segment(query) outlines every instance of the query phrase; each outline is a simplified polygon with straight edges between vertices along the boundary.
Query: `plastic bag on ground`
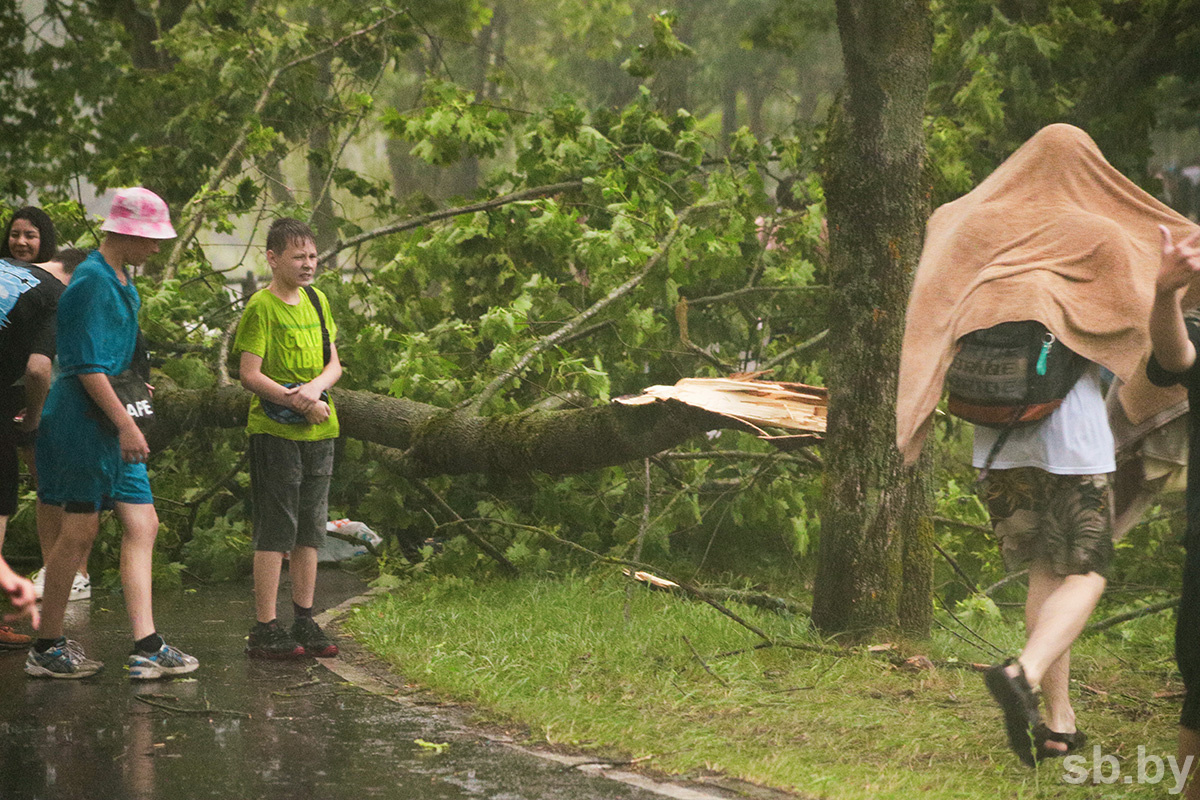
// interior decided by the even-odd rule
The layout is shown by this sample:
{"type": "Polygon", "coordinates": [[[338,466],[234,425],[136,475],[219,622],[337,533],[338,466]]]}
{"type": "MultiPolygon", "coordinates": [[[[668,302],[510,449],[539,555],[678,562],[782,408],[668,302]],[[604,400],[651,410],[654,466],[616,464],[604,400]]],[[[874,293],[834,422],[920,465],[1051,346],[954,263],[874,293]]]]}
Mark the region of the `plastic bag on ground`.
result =
{"type": "Polygon", "coordinates": [[[318,561],[324,563],[342,561],[370,552],[365,543],[377,546],[383,543],[382,538],[362,522],[345,519],[328,521],[326,528],[328,533],[333,532],[352,536],[365,544],[357,544],[327,535],[318,552],[318,561]]]}

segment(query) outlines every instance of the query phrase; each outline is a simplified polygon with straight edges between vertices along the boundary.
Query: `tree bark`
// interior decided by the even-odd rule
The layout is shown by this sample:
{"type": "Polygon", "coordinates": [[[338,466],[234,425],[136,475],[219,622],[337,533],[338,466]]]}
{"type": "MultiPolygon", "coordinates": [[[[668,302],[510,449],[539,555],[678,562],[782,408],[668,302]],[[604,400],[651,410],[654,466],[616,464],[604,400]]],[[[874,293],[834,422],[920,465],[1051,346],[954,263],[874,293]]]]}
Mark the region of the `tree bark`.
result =
{"type": "MultiPolygon", "coordinates": [[[[732,420],[672,401],[636,406],[613,404],[589,408],[552,411],[536,409],[494,416],[480,416],[465,410],[448,410],[421,403],[364,392],[340,389],[333,391],[342,435],[396,449],[388,467],[412,477],[477,473],[516,475],[532,473],[569,474],[627,463],[657,454],[709,429],[744,427],[732,420]]],[[[149,440],[153,451],[165,448],[172,438],[186,431],[245,426],[250,395],[238,385],[202,390],[158,390],[154,400],[158,422],[149,440]]]]}
{"type": "Polygon", "coordinates": [[[895,446],[895,395],[906,302],[920,251],[929,202],[924,173],[925,152],[922,125],[933,34],[928,0],[876,3],[865,0],[837,0],[838,24],[846,71],[845,93],[832,121],[826,155],[825,180],[830,236],[831,312],[829,342],[829,432],[823,456],[826,464],[813,620],[823,631],[863,633],[900,627],[918,635],[927,633],[931,616],[932,530],[926,461],[907,470],[895,446]]]}
{"type": "MultiPolygon", "coordinates": [[[[326,53],[315,61],[316,66],[314,123],[308,134],[309,156],[306,167],[310,202],[315,203],[310,209],[309,224],[314,229],[316,249],[321,253],[336,243],[338,237],[331,185],[326,191],[325,186],[328,177],[336,166],[333,161],[331,125],[324,105],[329,96],[332,79],[332,54],[326,53]]],[[[317,7],[309,8],[309,25],[315,28],[323,27],[323,12],[317,7]]],[[[337,269],[336,261],[322,266],[337,269]]]]}

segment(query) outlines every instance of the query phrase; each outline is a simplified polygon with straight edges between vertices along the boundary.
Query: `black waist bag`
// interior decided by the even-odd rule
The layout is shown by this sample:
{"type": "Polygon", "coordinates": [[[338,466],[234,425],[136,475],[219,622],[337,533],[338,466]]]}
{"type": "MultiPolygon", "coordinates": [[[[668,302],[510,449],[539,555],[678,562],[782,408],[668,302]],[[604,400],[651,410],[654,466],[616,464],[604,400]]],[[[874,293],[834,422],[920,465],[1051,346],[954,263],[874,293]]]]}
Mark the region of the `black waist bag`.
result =
{"type": "MultiPolygon", "coordinates": [[[[154,413],[150,391],[147,386],[150,375],[149,357],[143,336],[139,329],[130,366],[120,374],[107,376],[116,396],[137,425],[144,432],[149,431],[156,419],[154,413]]],[[[87,395],[88,404],[87,415],[97,421],[102,430],[114,435],[118,432],[116,427],[90,396],[87,395]]]]}
{"type": "MultiPolygon", "coordinates": [[[[119,374],[107,376],[118,399],[137,425],[145,432],[151,427],[155,419],[151,397],[144,378],[137,370],[130,368],[119,374]]],[[[111,434],[117,434],[117,428],[95,402],[89,397],[88,415],[97,421],[102,429],[111,434]]]]}
{"type": "Polygon", "coordinates": [[[960,347],[947,374],[950,413],[975,424],[995,428],[1010,429],[1035,423],[1045,418],[1057,408],[1084,372],[1089,362],[1065,346],[1042,323],[1034,321],[1004,322],[992,327],[971,332],[959,340],[960,347]]]}

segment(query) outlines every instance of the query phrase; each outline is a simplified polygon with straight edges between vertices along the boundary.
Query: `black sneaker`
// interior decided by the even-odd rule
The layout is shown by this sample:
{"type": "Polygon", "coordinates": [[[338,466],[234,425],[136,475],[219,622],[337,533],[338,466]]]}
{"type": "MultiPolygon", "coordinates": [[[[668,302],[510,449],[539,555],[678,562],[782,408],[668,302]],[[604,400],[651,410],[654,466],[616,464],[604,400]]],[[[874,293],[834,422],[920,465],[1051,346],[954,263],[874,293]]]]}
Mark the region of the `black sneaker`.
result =
{"type": "Polygon", "coordinates": [[[258,623],[251,629],[245,650],[246,654],[251,658],[286,660],[305,657],[305,650],[288,631],[278,625],[278,620],[266,624],[258,623]]]}
{"type": "Polygon", "coordinates": [[[291,629],[291,635],[302,647],[305,654],[317,657],[333,657],[338,655],[339,650],[337,645],[333,643],[312,618],[302,617],[295,620],[291,629]]]}

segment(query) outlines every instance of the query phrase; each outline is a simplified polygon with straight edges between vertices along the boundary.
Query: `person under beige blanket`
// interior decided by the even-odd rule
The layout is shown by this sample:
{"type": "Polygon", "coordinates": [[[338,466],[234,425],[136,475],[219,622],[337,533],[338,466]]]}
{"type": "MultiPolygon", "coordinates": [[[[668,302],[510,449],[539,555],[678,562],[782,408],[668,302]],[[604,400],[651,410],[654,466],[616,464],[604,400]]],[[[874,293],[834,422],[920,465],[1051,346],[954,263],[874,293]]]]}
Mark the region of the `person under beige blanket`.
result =
{"type": "MultiPolygon", "coordinates": [[[[1134,424],[1179,401],[1179,392],[1153,389],[1142,374],[1149,347],[1148,320],[1161,253],[1159,224],[1183,236],[1197,227],[1150,196],[1109,165],[1087,133],[1070,125],[1054,124],[1039,131],[972,192],[937,209],[932,216],[910,299],[901,359],[897,405],[897,445],[908,464],[917,460],[959,339],[968,332],[1011,321],[1038,320],[1065,344],[1093,363],[1059,410],[1038,424],[1012,432],[982,490],[1009,569],[1029,563],[1025,645],[1017,659],[989,668],[984,680],[1003,711],[1009,746],[1026,765],[1082,747],[1069,694],[1070,650],[1106,586],[1103,574],[1112,556],[1109,475],[1114,468],[1113,447],[1095,364],[1103,365],[1132,387],[1138,405],[1123,409],[1134,424]],[[1036,692],[1040,688],[1045,711],[1042,715],[1036,692]]],[[[984,466],[980,453],[998,433],[977,428],[975,466],[984,466]]]]}
{"type": "MultiPolygon", "coordinates": [[[[1151,387],[1143,371],[1149,348],[1148,322],[1159,260],[1161,223],[1180,242],[1200,227],[1143,191],[1108,163],[1088,135],[1072,125],[1056,124],[1043,128],[967,195],[937,208],[931,216],[909,303],[900,361],[895,440],[907,463],[915,463],[930,427],[957,341],[966,333],[1008,321],[1038,319],[1072,350],[1112,371],[1122,382],[1122,404],[1134,425],[1185,398],[1182,390],[1151,387]]],[[[1183,307],[1194,308],[1200,300],[1200,287],[1191,288],[1183,307]]]]}

